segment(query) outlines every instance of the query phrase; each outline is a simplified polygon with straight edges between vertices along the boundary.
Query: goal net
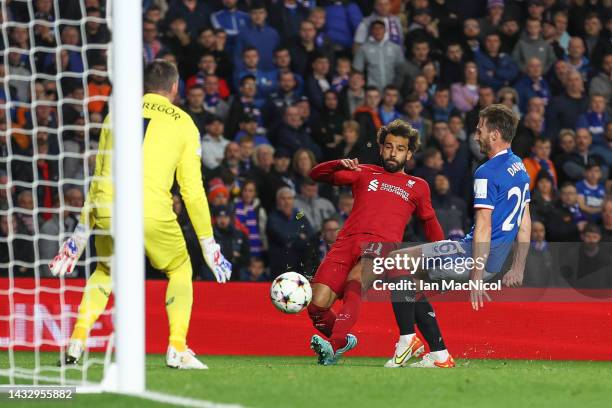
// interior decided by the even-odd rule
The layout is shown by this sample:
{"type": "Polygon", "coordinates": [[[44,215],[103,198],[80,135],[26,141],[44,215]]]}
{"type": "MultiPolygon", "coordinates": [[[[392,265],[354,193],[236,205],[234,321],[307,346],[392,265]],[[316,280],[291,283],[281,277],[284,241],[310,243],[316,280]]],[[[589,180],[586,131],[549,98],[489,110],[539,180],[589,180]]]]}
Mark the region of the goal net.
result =
{"type": "MultiPolygon", "coordinates": [[[[130,237],[118,237],[122,232],[113,227],[111,231],[95,230],[74,272],[62,278],[52,277],[48,264],[76,227],[88,188],[93,179],[96,155],[112,153],[98,151],[99,136],[104,126],[112,126],[115,137],[135,129],[118,129],[118,120],[139,110],[141,76],[128,70],[141,71],[140,54],[132,52],[140,45],[140,36],[130,43],[125,30],[140,31],[140,22],[132,21],[127,26],[125,7],[130,7],[137,21],[141,11],[139,2],[116,2],[115,13],[123,6],[122,29],[112,29],[117,38],[128,38],[123,45],[111,43],[111,1],[63,0],[0,0],[0,351],[0,384],[56,384],[80,386],[93,389],[120,390],[121,375],[110,382],[110,372],[116,372],[116,366],[126,362],[115,339],[122,338],[120,327],[130,323],[135,331],[144,329],[137,289],[133,312],[126,321],[115,316],[121,302],[121,282],[114,280],[115,299],[111,296],[107,307],[91,330],[79,365],[57,365],[64,357],[77,315],[86,280],[93,272],[99,262],[106,262],[120,267],[126,251],[107,260],[95,253],[94,234],[113,234],[116,247],[130,237]],[[118,87],[126,88],[128,75],[132,75],[131,94],[122,99],[118,87]],[[133,63],[114,76],[112,67],[126,67],[126,55],[131,52],[133,63]],[[123,109],[117,106],[116,99],[135,102],[123,109]],[[103,120],[112,110],[113,121],[103,125],[103,120]],[[111,101],[111,79],[115,89],[111,101]]],[[[127,176],[120,186],[113,179],[115,191],[129,191],[131,182],[142,173],[136,171],[135,177],[127,176]]],[[[137,364],[133,369],[137,378],[136,392],[145,385],[137,364]]],[[[144,345],[137,351],[127,343],[122,353],[143,354],[144,345]]],[[[122,163],[114,163],[113,174],[122,174],[122,163]]],[[[124,197],[138,205],[138,193],[131,197],[124,197]]],[[[113,162],[122,158],[121,153],[115,152],[113,162]]],[[[123,219],[132,215],[127,213],[113,217],[123,219]]],[[[136,346],[144,333],[136,333],[136,346]]],[[[137,272],[131,279],[143,279],[137,272]]],[[[140,166],[137,156],[132,165],[140,166]]],[[[112,219],[115,227],[121,220],[112,219]]],[[[136,250],[134,258],[143,253],[136,250]]],[[[115,150],[123,143],[116,142],[115,150]]]]}

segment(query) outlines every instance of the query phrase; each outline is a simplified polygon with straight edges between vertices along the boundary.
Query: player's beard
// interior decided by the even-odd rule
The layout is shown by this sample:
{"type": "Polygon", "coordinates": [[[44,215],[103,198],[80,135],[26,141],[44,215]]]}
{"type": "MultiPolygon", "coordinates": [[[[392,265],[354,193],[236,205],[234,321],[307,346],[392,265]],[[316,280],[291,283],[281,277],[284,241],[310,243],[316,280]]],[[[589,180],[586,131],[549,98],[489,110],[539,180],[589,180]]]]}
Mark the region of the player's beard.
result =
{"type": "Polygon", "coordinates": [[[480,139],[478,141],[481,154],[488,155],[491,149],[491,140],[489,139],[484,140],[480,139]]]}
{"type": "Polygon", "coordinates": [[[398,172],[404,169],[406,163],[406,159],[402,162],[400,162],[395,159],[383,159],[383,168],[388,172],[393,173],[398,172]]]}

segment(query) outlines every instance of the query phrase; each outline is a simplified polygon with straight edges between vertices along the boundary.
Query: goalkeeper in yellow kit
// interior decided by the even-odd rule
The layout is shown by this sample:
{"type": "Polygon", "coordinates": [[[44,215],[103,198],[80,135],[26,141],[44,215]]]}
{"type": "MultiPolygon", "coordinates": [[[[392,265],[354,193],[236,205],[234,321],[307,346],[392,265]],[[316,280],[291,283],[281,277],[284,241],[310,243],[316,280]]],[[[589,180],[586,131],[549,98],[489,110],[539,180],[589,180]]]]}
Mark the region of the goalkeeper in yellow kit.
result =
{"type": "MultiPolygon", "coordinates": [[[[154,268],[165,271],[169,279],[166,295],[166,304],[170,333],[166,362],[169,367],[188,369],[207,369],[185,345],[193,300],[191,263],[182,233],[173,211],[171,190],[175,176],[193,226],[200,240],[205,260],[218,281],[222,283],[230,279],[231,265],[220,252],[220,247],[214,240],[208,203],[204,191],[201,172],[199,132],[189,115],[171,103],[178,90],[178,73],[175,66],[163,60],[156,60],[146,66],[144,73],[145,92],[142,111],[144,123],[143,154],[144,178],[144,237],[146,254],[154,268]]],[[[52,274],[62,276],[73,269],[87,243],[91,230],[101,230],[106,233],[95,235],[96,254],[107,261],[98,262],[96,269],[87,281],[75,326],[65,358],[65,364],[76,364],[83,351],[89,331],[106,306],[111,290],[111,278],[108,260],[112,253],[114,243],[110,234],[112,197],[111,167],[112,133],[106,127],[101,134],[94,176],[79,224],[72,235],[64,244],[50,266],[52,274]]]]}

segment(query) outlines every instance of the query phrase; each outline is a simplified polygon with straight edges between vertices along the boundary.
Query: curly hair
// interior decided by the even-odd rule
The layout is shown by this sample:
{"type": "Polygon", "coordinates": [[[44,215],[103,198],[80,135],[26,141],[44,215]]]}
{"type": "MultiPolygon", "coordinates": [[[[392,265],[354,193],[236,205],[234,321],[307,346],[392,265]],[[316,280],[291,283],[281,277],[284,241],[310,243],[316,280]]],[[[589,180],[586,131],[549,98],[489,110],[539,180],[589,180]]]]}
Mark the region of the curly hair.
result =
{"type": "Polygon", "coordinates": [[[382,127],[378,131],[377,138],[380,145],[384,145],[387,135],[391,134],[391,135],[408,139],[408,149],[413,153],[417,151],[420,145],[420,141],[419,132],[406,122],[399,119],[397,119],[382,127]]]}

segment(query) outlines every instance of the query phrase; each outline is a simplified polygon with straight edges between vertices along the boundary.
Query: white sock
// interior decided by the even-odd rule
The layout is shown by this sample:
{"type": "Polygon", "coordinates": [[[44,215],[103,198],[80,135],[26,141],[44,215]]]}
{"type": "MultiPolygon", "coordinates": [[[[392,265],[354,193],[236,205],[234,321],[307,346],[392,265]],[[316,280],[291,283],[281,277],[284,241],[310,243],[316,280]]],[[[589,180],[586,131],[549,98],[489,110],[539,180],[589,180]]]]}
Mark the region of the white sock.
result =
{"type": "Polygon", "coordinates": [[[439,362],[443,362],[447,360],[449,358],[449,354],[447,350],[448,349],[432,352],[429,353],[435,358],[435,360],[439,362]]]}
{"type": "Polygon", "coordinates": [[[409,345],[412,341],[412,340],[415,335],[415,333],[411,333],[413,334],[404,335],[400,335],[399,338],[399,343],[403,345],[409,345]]]}

